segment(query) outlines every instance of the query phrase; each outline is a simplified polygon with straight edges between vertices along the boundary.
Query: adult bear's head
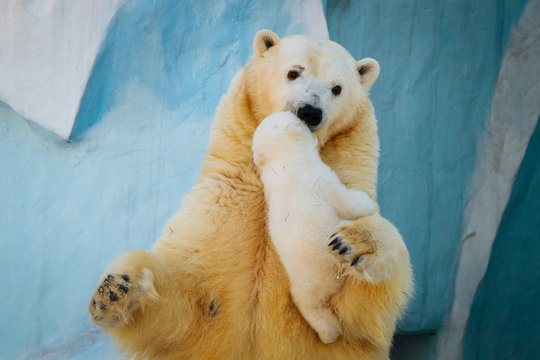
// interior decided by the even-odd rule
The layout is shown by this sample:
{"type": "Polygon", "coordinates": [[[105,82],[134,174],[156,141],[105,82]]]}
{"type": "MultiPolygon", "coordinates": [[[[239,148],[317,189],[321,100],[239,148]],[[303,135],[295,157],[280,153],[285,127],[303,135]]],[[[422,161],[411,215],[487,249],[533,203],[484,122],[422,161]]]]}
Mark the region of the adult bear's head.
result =
{"type": "Polygon", "coordinates": [[[321,144],[331,137],[361,118],[363,114],[372,114],[371,104],[368,98],[368,91],[379,75],[379,65],[376,60],[368,58],[357,61],[340,44],[327,40],[319,41],[309,37],[300,35],[286,37],[281,39],[274,33],[268,30],[260,30],[254,38],[254,57],[245,70],[248,96],[251,110],[259,123],[266,117],[275,112],[290,111],[303,120],[316,135],[321,144]]]}

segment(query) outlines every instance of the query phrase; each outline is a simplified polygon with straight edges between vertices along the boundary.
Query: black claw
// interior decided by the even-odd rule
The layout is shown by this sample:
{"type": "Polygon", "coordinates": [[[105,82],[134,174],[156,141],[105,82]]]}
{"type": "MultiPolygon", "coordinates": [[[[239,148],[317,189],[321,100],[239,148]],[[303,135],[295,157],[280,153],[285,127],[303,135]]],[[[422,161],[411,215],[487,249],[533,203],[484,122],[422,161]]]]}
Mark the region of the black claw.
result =
{"type": "Polygon", "coordinates": [[[340,256],[341,255],[351,252],[349,251],[351,251],[351,247],[348,246],[343,248],[339,251],[340,256]]]}
{"type": "Polygon", "coordinates": [[[333,234],[329,236],[329,239],[333,238],[334,236],[338,234],[338,232],[337,232],[333,233],[333,234]]]}
{"type": "Polygon", "coordinates": [[[129,291],[129,287],[126,285],[122,284],[118,284],[117,286],[119,290],[123,292],[123,293],[127,293],[129,291]]]}
{"type": "Polygon", "coordinates": [[[99,306],[102,311],[105,311],[107,308],[106,304],[102,302],[101,303],[100,301],[99,306]]]}
{"type": "Polygon", "coordinates": [[[361,256],[356,257],[351,263],[351,266],[354,266],[363,260],[363,257],[361,256]]]}
{"type": "Polygon", "coordinates": [[[108,284],[109,286],[109,280],[107,277],[105,280],[104,278],[103,284],[107,286],[108,284]]]}
{"type": "Polygon", "coordinates": [[[113,280],[114,278],[115,277],[111,274],[108,274],[107,278],[110,280],[113,280]]]}
{"type": "Polygon", "coordinates": [[[104,290],[103,286],[101,286],[98,288],[98,292],[101,296],[104,292],[104,290]]]}
{"type": "Polygon", "coordinates": [[[118,295],[114,292],[110,291],[109,296],[110,301],[114,302],[118,301],[118,295]]]}
{"type": "Polygon", "coordinates": [[[343,238],[340,236],[338,236],[332,240],[328,245],[329,246],[331,246],[335,244],[336,242],[341,240],[343,238]]]}
{"type": "Polygon", "coordinates": [[[332,250],[334,250],[334,251],[340,248],[344,245],[344,242],[340,241],[339,241],[333,246],[332,250]]]}
{"type": "Polygon", "coordinates": [[[93,307],[95,308],[96,307],[96,303],[95,299],[92,299],[92,303],[91,301],[93,307]]]}
{"type": "Polygon", "coordinates": [[[124,274],[122,277],[124,281],[129,282],[130,278],[131,277],[127,274],[124,274]]]}

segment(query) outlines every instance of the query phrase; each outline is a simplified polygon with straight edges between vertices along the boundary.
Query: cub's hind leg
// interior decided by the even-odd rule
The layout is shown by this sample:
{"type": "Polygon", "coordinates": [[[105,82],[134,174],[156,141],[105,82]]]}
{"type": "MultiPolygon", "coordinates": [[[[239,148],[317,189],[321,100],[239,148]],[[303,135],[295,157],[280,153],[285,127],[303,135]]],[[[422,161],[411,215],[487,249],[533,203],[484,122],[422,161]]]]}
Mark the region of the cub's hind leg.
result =
{"type": "Polygon", "coordinates": [[[304,318],[317,333],[321,341],[326,344],[334,342],[342,333],[341,327],[337,317],[328,303],[332,293],[329,294],[321,289],[325,286],[315,286],[311,287],[306,283],[301,284],[291,284],[291,294],[296,305],[304,318]]]}

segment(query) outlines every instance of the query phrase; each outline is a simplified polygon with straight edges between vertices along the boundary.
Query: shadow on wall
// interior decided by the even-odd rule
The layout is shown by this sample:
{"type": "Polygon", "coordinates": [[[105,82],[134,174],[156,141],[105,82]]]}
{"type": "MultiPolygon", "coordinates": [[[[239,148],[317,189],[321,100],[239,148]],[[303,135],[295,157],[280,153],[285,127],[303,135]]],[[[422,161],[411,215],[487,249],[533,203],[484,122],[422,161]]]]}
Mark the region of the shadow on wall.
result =
{"type": "Polygon", "coordinates": [[[432,360],[436,359],[437,334],[433,333],[402,334],[398,333],[394,336],[392,349],[390,358],[394,360],[432,360]]]}

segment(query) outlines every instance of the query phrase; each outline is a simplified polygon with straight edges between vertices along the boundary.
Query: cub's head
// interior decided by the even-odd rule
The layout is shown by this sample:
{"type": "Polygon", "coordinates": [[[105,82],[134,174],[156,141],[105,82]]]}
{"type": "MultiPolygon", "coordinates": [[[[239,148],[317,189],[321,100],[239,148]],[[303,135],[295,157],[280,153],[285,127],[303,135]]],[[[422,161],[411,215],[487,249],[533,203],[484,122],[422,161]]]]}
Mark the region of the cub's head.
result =
{"type": "Polygon", "coordinates": [[[270,30],[261,30],[256,35],[254,41],[254,59],[246,66],[245,73],[250,106],[258,122],[275,112],[288,111],[298,116],[315,134],[321,143],[338,133],[364,114],[372,111],[368,95],[368,91],[379,75],[379,65],[376,60],[368,58],[357,61],[340,45],[328,40],[319,41],[306,36],[297,35],[281,39],[270,30]]]}
{"type": "Polygon", "coordinates": [[[252,146],[254,161],[257,166],[263,166],[275,160],[282,162],[295,154],[306,155],[311,152],[317,154],[317,141],[307,125],[296,116],[290,112],[279,112],[271,115],[264,119],[257,128],[253,137],[253,142],[252,146]]]}

